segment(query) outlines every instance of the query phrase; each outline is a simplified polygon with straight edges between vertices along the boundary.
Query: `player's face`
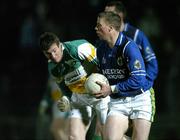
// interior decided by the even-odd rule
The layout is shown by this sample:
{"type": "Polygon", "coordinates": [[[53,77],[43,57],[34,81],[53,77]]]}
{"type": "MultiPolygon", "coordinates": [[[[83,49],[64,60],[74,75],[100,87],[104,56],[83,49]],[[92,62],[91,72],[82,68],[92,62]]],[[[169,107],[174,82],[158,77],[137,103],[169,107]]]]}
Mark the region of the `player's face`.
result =
{"type": "Polygon", "coordinates": [[[107,40],[108,35],[110,30],[109,31],[110,28],[109,27],[105,22],[103,18],[99,18],[98,16],[97,20],[96,27],[95,26],[96,33],[99,38],[99,39],[103,40],[107,40]]]}
{"type": "Polygon", "coordinates": [[[62,46],[61,42],[59,47],[55,42],[54,45],[53,43],[47,51],[44,51],[45,56],[49,59],[47,60],[50,60],[56,63],[58,63],[62,60],[63,52],[62,46]]]}

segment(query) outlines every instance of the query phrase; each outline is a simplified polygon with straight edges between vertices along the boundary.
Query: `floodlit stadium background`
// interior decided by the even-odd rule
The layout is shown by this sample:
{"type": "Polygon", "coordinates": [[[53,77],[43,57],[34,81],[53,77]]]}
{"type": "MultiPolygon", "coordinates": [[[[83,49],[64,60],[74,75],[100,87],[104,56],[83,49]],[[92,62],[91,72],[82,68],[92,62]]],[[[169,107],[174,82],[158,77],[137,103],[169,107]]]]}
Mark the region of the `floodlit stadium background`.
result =
{"type": "MultiPolygon", "coordinates": [[[[51,136],[48,132],[48,127],[51,117],[47,115],[40,119],[37,115],[38,106],[44,92],[47,80],[47,70],[45,58],[39,50],[38,45],[38,36],[44,31],[52,31],[59,35],[62,42],[63,41],[84,38],[94,43],[96,39],[96,35],[94,29],[96,22],[96,17],[98,12],[102,11],[107,0],[54,0],[50,1],[40,0],[17,0],[13,1],[7,0],[1,0],[0,5],[1,31],[1,50],[0,61],[1,65],[0,72],[0,108],[1,112],[0,119],[0,140],[41,140],[41,132],[47,132],[46,140],[50,140],[51,136]]],[[[147,0],[143,1],[137,0],[124,0],[124,3],[127,9],[130,22],[140,28],[146,33],[150,40],[158,59],[160,69],[158,78],[155,83],[156,99],[156,114],[155,121],[151,128],[150,140],[167,140],[171,139],[176,140],[180,139],[180,92],[179,94],[180,88],[180,48],[179,43],[180,7],[180,3],[173,1],[167,1],[162,4],[156,0],[147,0]]]]}

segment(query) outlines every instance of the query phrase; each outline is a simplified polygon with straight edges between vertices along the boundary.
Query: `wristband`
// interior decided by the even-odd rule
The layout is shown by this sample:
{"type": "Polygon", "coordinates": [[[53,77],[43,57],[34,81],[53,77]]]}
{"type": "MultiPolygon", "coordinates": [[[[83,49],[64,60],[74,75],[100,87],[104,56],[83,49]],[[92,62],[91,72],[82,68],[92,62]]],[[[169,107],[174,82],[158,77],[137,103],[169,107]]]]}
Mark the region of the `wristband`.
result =
{"type": "Polygon", "coordinates": [[[111,90],[113,94],[118,93],[118,88],[117,90],[116,85],[112,85],[111,88],[111,90]]]}

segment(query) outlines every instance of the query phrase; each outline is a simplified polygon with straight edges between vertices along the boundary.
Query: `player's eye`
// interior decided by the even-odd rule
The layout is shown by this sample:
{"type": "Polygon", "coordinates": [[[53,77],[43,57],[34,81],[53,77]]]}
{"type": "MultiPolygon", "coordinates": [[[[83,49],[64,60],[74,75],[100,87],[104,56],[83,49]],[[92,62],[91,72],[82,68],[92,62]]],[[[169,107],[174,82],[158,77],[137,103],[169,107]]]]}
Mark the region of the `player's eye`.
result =
{"type": "Polygon", "coordinates": [[[57,51],[56,47],[55,49],[52,50],[51,54],[54,53],[58,52],[57,51]]]}

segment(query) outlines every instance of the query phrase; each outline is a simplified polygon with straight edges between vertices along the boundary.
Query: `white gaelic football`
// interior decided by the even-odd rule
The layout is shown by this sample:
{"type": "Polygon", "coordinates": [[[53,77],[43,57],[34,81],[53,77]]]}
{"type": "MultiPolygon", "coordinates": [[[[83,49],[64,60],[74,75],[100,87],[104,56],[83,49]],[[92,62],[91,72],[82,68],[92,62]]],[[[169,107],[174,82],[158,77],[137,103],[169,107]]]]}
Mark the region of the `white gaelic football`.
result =
{"type": "Polygon", "coordinates": [[[88,93],[91,93],[100,91],[101,87],[96,83],[98,81],[105,84],[109,84],[108,79],[103,75],[99,73],[92,73],[87,79],[85,83],[85,88],[88,93]]]}

